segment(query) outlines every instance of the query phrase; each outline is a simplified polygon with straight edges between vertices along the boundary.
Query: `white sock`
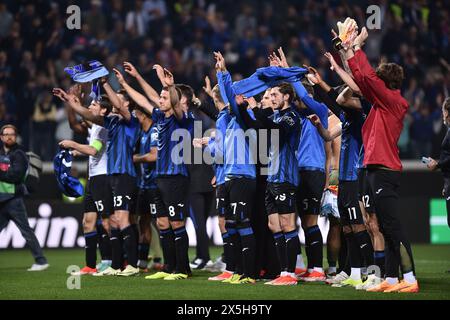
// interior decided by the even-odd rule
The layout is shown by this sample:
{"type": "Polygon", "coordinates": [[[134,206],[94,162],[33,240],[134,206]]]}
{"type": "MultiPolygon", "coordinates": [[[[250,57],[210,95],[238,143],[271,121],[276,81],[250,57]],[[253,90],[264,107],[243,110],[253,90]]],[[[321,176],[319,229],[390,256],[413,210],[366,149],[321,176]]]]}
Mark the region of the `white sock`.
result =
{"type": "Polygon", "coordinates": [[[323,273],[323,268],[321,267],[314,267],[314,269],[313,270],[317,272],[323,273]]]}
{"type": "Polygon", "coordinates": [[[296,278],[296,277],[295,273],[287,273],[287,275],[292,276],[290,277],[296,278]]]}
{"type": "Polygon", "coordinates": [[[288,272],[284,271],[282,271],[280,275],[282,277],[288,275],[288,272]]]}
{"type": "Polygon", "coordinates": [[[336,273],[337,272],[337,268],[335,267],[329,267],[328,270],[329,275],[331,273],[336,273]]]}
{"type": "Polygon", "coordinates": [[[352,266],[351,271],[350,279],[355,280],[361,280],[361,268],[353,268],[352,266]]]}
{"type": "Polygon", "coordinates": [[[101,260],[102,263],[111,264],[112,262],[112,260],[101,260]]]}
{"type": "Polygon", "coordinates": [[[414,283],[416,282],[416,278],[413,272],[411,271],[412,272],[405,273],[403,276],[405,281],[409,283],[414,283]]]}
{"type": "Polygon", "coordinates": [[[398,283],[398,278],[391,277],[387,277],[386,280],[390,285],[393,285],[398,283]]]}
{"type": "Polygon", "coordinates": [[[305,269],[305,266],[302,254],[298,254],[297,257],[296,264],[296,268],[300,268],[305,269]]]}
{"type": "Polygon", "coordinates": [[[312,273],[314,269],[312,268],[308,268],[307,271],[308,273],[312,273]]]}

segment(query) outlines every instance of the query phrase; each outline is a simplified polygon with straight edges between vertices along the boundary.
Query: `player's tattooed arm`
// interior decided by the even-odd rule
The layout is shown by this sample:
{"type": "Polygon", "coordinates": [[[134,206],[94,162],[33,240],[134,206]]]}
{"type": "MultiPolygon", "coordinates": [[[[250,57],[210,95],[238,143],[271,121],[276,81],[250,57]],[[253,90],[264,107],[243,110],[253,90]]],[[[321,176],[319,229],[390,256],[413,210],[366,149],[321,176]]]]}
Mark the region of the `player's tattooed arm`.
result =
{"type": "Polygon", "coordinates": [[[123,64],[125,72],[129,74],[131,76],[135,78],[144,92],[148,99],[157,105],[159,100],[159,95],[157,91],[144,79],[134,66],[134,65],[129,62],[124,62],[123,64]]]}
{"type": "Polygon", "coordinates": [[[77,113],[81,116],[86,120],[90,121],[99,125],[103,126],[104,120],[102,116],[96,116],[91,113],[88,109],[82,106],[79,99],[75,95],[66,93],[63,89],[59,88],[53,88],[53,95],[59,98],[69,106],[77,113]]]}

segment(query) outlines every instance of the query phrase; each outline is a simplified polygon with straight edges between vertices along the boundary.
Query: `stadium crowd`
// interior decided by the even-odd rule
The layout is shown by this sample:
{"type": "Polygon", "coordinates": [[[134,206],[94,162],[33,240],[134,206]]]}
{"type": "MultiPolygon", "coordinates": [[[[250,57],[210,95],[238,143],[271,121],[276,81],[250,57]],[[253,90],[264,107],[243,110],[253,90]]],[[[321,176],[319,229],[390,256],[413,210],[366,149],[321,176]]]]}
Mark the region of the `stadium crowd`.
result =
{"type": "MultiPolygon", "coordinates": [[[[417,159],[423,155],[437,155],[445,130],[439,118],[441,106],[450,86],[450,69],[449,48],[450,38],[448,1],[294,1],[280,0],[275,2],[244,0],[233,6],[227,0],[183,0],[177,1],[147,0],[125,1],[121,0],[49,1],[43,0],[29,1],[1,0],[0,5],[0,125],[11,123],[17,125],[25,148],[31,149],[48,161],[52,159],[56,151],[57,141],[73,138],[63,105],[51,96],[50,89],[58,84],[65,88],[69,87],[70,81],[63,68],[91,59],[102,61],[109,70],[115,67],[122,71],[122,61],[133,62],[150,84],[157,84],[158,80],[152,72],[152,66],[156,63],[169,68],[180,83],[189,83],[199,94],[206,74],[215,79],[211,51],[222,51],[234,80],[249,76],[255,69],[266,65],[268,54],[281,45],[286,49],[288,61],[293,65],[309,64],[316,67],[326,81],[336,83],[337,77],[328,69],[328,60],[321,54],[330,50],[330,30],[341,16],[353,16],[360,25],[365,25],[367,5],[376,4],[381,8],[381,30],[372,30],[365,50],[371,63],[377,63],[381,60],[396,62],[404,67],[406,78],[401,89],[410,106],[399,143],[401,157],[417,159]],[[70,30],[65,26],[66,8],[75,3],[81,7],[81,30],[70,30]]],[[[112,72],[109,80],[115,90],[120,86],[112,72]]]]}

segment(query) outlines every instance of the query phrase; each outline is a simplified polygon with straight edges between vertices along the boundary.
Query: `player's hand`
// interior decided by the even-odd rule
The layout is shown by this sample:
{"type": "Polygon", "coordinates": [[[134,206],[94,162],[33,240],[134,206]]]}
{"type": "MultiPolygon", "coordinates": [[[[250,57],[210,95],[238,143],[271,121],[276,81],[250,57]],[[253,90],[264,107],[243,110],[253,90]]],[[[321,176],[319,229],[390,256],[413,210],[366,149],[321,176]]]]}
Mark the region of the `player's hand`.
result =
{"type": "Polygon", "coordinates": [[[59,88],[53,88],[52,92],[54,96],[58,97],[61,100],[65,102],[69,101],[68,100],[68,95],[63,89],[59,88]]]}
{"type": "Polygon", "coordinates": [[[167,86],[171,86],[174,85],[174,79],[173,75],[168,69],[164,68],[164,79],[165,83],[167,86]]]}
{"type": "Polygon", "coordinates": [[[269,65],[272,66],[281,67],[281,59],[277,56],[275,52],[273,52],[269,55],[268,59],[269,61],[269,65]]]}
{"type": "Polygon", "coordinates": [[[243,99],[248,103],[249,107],[253,109],[253,108],[257,107],[258,104],[254,97],[251,97],[243,99]]]}
{"type": "Polygon", "coordinates": [[[212,91],[211,82],[208,76],[206,76],[205,79],[205,86],[202,87],[205,92],[208,96],[212,98],[213,96],[212,91]]]}
{"type": "Polygon", "coordinates": [[[235,98],[236,103],[239,105],[243,104],[245,101],[245,99],[243,95],[236,95],[235,98]]]}
{"type": "Polygon", "coordinates": [[[70,140],[62,140],[59,144],[59,146],[65,149],[69,149],[73,148],[74,144],[74,141],[70,140]]]}
{"type": "Polygon", "coordinates": [[[427,167],[432,171],[433,171],[437,169],[438,162],[435,160],[431,158],[430,157],[430,161],[427,163],[427,167]]]}
{"type": "MultiPolygon", "coordinates": [[[[82,92],[81,91],[81,85],[79,84],[75,84],[69,88],[68,93],[69,94],[75,95],[77,97],[81,97],[82,92]]],[[[102,77],[101,79],[105,78],[106,77],[102,77]]]]}
{"type": "Polygon", "coordinates": [[[124,62],[123,65],[125,72],[126,72],[133,77],[136,78],[139,74],[137,70],[134,66],[134,65],[129,62],[124,62]]]}
{"type": "Polygon", "coordinates": [[[113,68],[113,71],[120,85],[122,85],[126,82],[121,72],[115,68],[113,68]]]}
{"type": "Polygon", "coordinates": [[[211,181],[212,188],[213,186],[215,189],[216,185],[216,176],[213,176],[212,180],[211,181]]]}
{"type": "Polygon", "coordinates": [[[279,47],[277,50],[280,57],[281,63],[281,67],[286,68],[290,67],[289,66],[288,61],[287,63],[287,59],[282,48],[283,47],[279,47]]]}
{"type": "Polygon", "coordinates": [[[214,52],[214,56],[216,60],[216,71],[217,69],[222,72],[228,71],[226,69],[226,65],[225,60],[220,52],[214,52]]]}
{"type": "Polygon", "coordinates": [[[192,142],[192,143],[195,149],[196,148],[202,148],[202,138],[194,138],[192,142]]]}
{"type": "Polygon", "coordinates": [[[194,94],[193,93],[192,101],[193,105],[198,108],[198,107],[202,106],[200,105],[202,104],[200,99],[194,94]]]}
{"type": "Polygon", "coordinates": [[[366,27],[363,27],[359,35],[357,36],[356,37],[353,42],[353,45],[358,47],[360,48],[364,45],[366,38],[367,40],[368,34],[366,27]]]}
{"type": "Polygon", "coordinates": [[[194,138],[192,143],[195,148],[202,148],[203,146],[208,144],[210,139],[209,137],[204,137],[202,138],[194,138]]]}
{"type": "Polygon", "coordinates": [[[83,155],[82,153],[76,150],[72,150],[71,152],[73,157],[78,157],[83,155]]]}
{"type": "Polygon", "coordinates": [[[355,20],[348,17],[346,19],[343,24],[340,20],[337,24],[339,32],[339,37],[342,41],[342,45],[345,50],[349,49],[353,44],[353,42],[357,35],[358,26],[355,20]]]}
{"type": "Polygon", "coordinates": [[[318,126],[321,124],[320,118],[316,115],[315,114],[311,115],[307,117],[311,122],[313,125],[317,127],[318,126]]]}
{"type": "Polygon", "coordinates": [[[315,85],[320,84],[322,81],[322,79],[318,71],[314,68],[310,66],[304,65],[303,66],[308,70],[308,74],[306,75],[307,79],[315,85]]]}
{"type": "Polygon", "coordinates": [[[157,73],[157,75],[160,81],[163,85],[164,86],[170,86],[174,84],[174,79],[172,74],[168,69],[164,68],[160,65],[159,64],[155,64],[153,67],[153,68],[157,73]]]}
{"type": "Polygon", "coordinates": [[[330,63],[330,69],[334,71],[335,70],[339,67],[339,66],[330,52],[326,52],[324,55],[328,60],[330,63]]]}

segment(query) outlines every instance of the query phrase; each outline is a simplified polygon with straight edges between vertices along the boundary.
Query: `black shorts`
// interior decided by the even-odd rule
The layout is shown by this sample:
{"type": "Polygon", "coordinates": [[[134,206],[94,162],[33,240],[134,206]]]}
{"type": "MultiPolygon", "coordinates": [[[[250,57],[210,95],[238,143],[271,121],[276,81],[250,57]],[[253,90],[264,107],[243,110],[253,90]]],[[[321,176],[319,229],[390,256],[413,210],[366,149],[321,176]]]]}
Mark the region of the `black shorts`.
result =
{"type": "Polygon", "coordinates": [[[94,176],[89,179],[87,185],[87,191],[84,198],[85,212],[96,212],[100,215],[106,217],[113,213],[113,202],[111,193],[108,187],[108,179],[109,179],[107,175],[97,175],[99,176],[94,176]]]}
{"type": "Polygon", "coordinates": [[[375,212],[375,209],[373,201],[373,196],[372,196],[367,177],[367,169],[363,168],[359,170],[358,174],[359,194],[358,196],[364,207],[366,211],[366,212],[371,214],[375,212]]]}
{"type": "Polygon", "coordinates": [[[340,215],[342,225],[349,225],[364,224],[362,213],[359,205],[358,194],[359,185],[358,181],[339,181],[338,198],[338,207],[340,215]]]}
{"type": "Polygon", "coordinates": [[[235,221],[240,222],[246,222],[250,219],[253,208],[254,201],[255,197],[256,185],[256,180],[247,178],[235,178],[225,182],[225,188],[226,196],[229,200],[229,210],[230,218],[235,221]]]}
{"type": "Polygon", "coordinates": [[[172,176],[168,176],[158,177],[156,180],[162,202],[162,206],[164,209],[160,216],[163,217],[168,217],[172,221],[184,221],[189,215],[189,205],[188,201],[189,187],[189,179],[182,175],[176,175],[172,176]]]}
{"type": "Polygon", "coordinates": [[[225,187],[225,184],[221,184],[216,186],[216,214],[220,217],[228,217],[229,211],[229,203],[225,187]]]}
{"type": "Polygon", "coordinates": [[[85,213],[90,212],[97,212],[97,209],[95,205],[94,201],[92,197],[90,185],[89,180],[86,186],[86,190],[83,201],[84,203],[84,211],[85,213]]]}
{"type": "MultiPolygon", "coordinates": [[[[377,210],[377,205],[380,201],[380,199],[387,198],[393,198],[396,202],[399,197],[398,192],[399,184],[401,173],[397,171],[388,170],[382,169],[377,169],[367,169],[367,179],[370,191],[373,196],[373,203],[375,207],[375,210],[377,210]]],[[[397,211],[397,208],[392,208],[393,213],[397,211]]]]}
{"type": "Polygon", "coordinates": [[[137,200],[137,214],[142,215],[149,215],[153,218],[161,217],[165,211],[164,205],[161,199],[158,188],[154,188],[152,189],[139,189],[137,200]]]}
{"type": "Polygon", "coordinates": [[[108,176],[109,187],[109,191],[112,196],[114,210],[125,210],[130,212],[134,212],[135,199],[137,191],[136,182],[136,178],[131,176],[127,174],[116,174],[108,176]]]}
{"type": "Polygon", "coordinates": [[[266,187],[265,198],[266,211],[268,215],[276,213],[281,214],[286,214],[295,213],[296,198],[295,195],[295,186],[289,183],[271,183],[269,182],[266,187]]]}
{"type": "Polygon", "coordinates": [[[324,190],[326,178],[325,173],[319,170],[310,171],[306,170],[300,170],[300,183],[297,189],[296,199],[297,203],[297,209],[300,216],[305,215],[320,215],[320,210],[322,195],[324,190]]]}

